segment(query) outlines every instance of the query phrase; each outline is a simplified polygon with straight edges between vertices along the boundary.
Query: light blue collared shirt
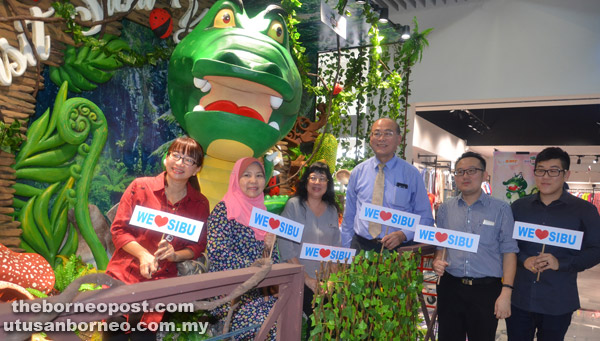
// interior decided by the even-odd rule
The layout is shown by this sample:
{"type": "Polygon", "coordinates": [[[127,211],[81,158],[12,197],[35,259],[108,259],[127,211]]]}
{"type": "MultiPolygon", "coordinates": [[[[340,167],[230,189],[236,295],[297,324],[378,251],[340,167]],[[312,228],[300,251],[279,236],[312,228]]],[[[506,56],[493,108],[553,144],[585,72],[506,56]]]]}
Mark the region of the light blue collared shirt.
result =
{"type": "MultiPolygon", "coordinates": [[[[383,202],[382,206],[410,213],[416,214],[421,216],[420,224],[424,225],[433,226],[431,207],[422,178],[417,169],[404,160],[395,156],[386,163],[384,168],[385,180],[383,202]]],[[[351,240],[355,233],[367,239],[373,239],[368,230],[368,222],[360,219],[358,213],[364,203],[371,203],[372,199],[375,179],[377,174],[379,161],[374,156],[355,167],[351,174],[347,189],[344,216],[341,228],[342,232],[342,245],[350,248],[351,240]]],[[[406,236],[408,242],[414,238],[414,231],[402,230],[406,236]]],[[[377,238],[384,238],[387,226],[382,224],[382,231],[377,238]]],[[[388,234],[402,229],[389,226],[388,234]]]]}
{"type": "Polygon", "coordinates": [[[480,235],[477,253],[475,253],[447,248],[446,253],[446,260],[449,264],[446,269],[452,276],[477,278],[486,277],[503,277],[503,253],[517,253],[519,249],[516,241],[512,237],[514,222],[510,206],[505,202],[490,196],[482,192],[479,198],[470,207],[462,198],[462,194],[447,200],[441,205],[437,213],[437,227],[480,235]]]}

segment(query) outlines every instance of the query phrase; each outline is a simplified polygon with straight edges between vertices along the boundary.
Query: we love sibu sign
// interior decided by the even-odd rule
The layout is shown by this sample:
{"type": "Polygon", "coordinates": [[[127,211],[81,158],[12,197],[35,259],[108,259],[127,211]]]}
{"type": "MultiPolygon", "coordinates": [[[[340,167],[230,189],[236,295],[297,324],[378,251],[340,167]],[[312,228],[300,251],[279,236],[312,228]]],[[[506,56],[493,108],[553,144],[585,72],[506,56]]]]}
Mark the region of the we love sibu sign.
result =
{"type": "Polygon", "coordinates": [[[473,234],[446,229],[433,227],[430,226],[418,225],[415,232],[414,240],[418,242],[434,245],[476,253],[478,249],[478,245],[480,236],[476,234],[473,234]]]}
{"type": "Polygon", "coordinates": [[[342,263],[349,263],[355,255],[356,251],[355,249],[336,247],[324,245],[317,244],[303,243],[300,255],[300,259],[304,259],[320,261],[330,261],[337,262],[338,260],[342,263]]]}
{"type": "Polygon", "coordinates": [[[380,206],[367,203],[361,207],[359,214],[359,218],[366,221],[374,222],[393,227],[413,231],[415,230],[420,221],[420,215],[409,213],[380,206]]]}
{"type": "Polygon", "coordinates": [[[583,235],[583,231],[578,231],[528,223],[517,221],[515,221],[513,232],[513,239],[523,240],[531,242],[579,250],[581,249],[583,235]]]}
{"type": "Polygon", "coordinates": [[[297,222],[255,207],[254,206],[250,218],[250,226],[264,231],[269,232],[293,241],[300,242],[302,237],[304,226],[297,222]]]}
{"type": "Polygon", "coordinates": [[[135,226],[144,228],[192,241],[197,242],[203,228],[204,222],[157,210],[137,205],[136,206],[130,220],[129,224],[135,226]]]}

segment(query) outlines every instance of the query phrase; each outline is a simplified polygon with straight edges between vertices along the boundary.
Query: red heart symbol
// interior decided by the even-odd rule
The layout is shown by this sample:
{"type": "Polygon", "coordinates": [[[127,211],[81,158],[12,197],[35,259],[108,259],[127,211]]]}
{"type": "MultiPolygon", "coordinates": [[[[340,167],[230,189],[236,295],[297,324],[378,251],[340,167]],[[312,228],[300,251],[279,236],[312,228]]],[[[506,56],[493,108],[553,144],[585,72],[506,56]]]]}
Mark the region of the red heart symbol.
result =
{"type": "Polygon", "coordinates": [[[436,232],[435,237],[439,242],[443,242],[448,238],[448,234],[446,233],[436,232]]]}
{"type": "Polygon", "coordinates": [[[548,237],[549,233],[547,230],[542,230],[538,229],[535,231],[535,235],[540,239],[546,239],[544,238],[548,237]]]}
{"type": "Polygon", "coordinates": [[[331,250],[327,249],[321,249],[319,252],[322,258],[325,258],[329,256],[331,252],[331,250]]]}
{"type": "Polygon", "coordinates": [[[269,224],[272,229],[275,229],[279,227],[280,223],[280,221],[273,218],[270,218],[269,220],[269,224]]]}
{"type": "Polygon", "coordinates": [[[157,226],[160,227],[166,224],[170,220],[166,217],[163,217],[159,215],[157,216],[156,216],[154,220],[157,226]]]}
{"type": "Polygon", "coordinates": [[[392,213],[391,212],[381,211],[380,214],[380,216],[383,221],[387,221],[388,220],[392,217],[392,213]]]}

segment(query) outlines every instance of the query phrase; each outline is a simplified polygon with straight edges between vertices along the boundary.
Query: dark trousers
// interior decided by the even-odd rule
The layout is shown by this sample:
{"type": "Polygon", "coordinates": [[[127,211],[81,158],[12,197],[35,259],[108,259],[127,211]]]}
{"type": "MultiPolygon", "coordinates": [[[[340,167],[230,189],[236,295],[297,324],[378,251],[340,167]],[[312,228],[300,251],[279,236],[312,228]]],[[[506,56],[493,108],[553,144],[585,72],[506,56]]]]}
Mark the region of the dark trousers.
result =
{"type": "Polygon", "coordinates": [[[438,303],[437,301],[438,311],[439,341],[465,341],[467,336],[469,340],[478,341],[494,341],[498,322],[494,314],[495,303],[502,289],[500,278],[486,278],[487,282],[470,285],[463,284],[460,279],[445,273],[442,277],[440,283],[437,287],[438,303]]]}
{"type": "MultiPolygon", "coordinates": [[[[114,332],[112,331],[104,331],[102,335],[102,340],[105,341],[151,341],[156,340],[156,333],[148,330],[144,331],[135,331],[127,333],[119,330],[114,332]]],[[[128,319],[123,316],[112,317],[106,320],[107,323],[114,322],[121,323],[125,322],[129,322],[131,328],[136,328],[142,317],[142,314],[131,314],[128,319]]]]}
{"type": "Polygon", "coordinates": [[[314,293],[310,288],[305,285],[304,284],[303,306],[303,311],[306,315],[308,318],[308,322],[306,334],[306,339],[304,340],[309,340],[310,338],[310,332],[311,332],[313,328],[312,323],[311,316],[313,313],[312,302],[314,294],[314,293]]]}
{"type": "Polygon", "coordinates": [[[508,339],[510,341],[530,341],[534,339],[534,333],[539,341],[562,341],[567,333],[573,312],[561,315],[552,315],[529,312],[518,308],[513,305],[511,307],[511,316],[506,320],[508,339]]]}
{"type": "MultiPolygon", "coordinates": [[[[351,241],[351,248],[356,249],[358,254],[361,250],[370,251],[380,252],[382,248],[383,244],[381,243],[380,239],[367,239],[356,234],[355,234],[351,241]]],[[[398,250],[400,247],[412,245],[414,244],[414,240],[400,245],[393,250],[398,250]]],[[[388,249],[383,248],[386,250],[388,249]]]]}

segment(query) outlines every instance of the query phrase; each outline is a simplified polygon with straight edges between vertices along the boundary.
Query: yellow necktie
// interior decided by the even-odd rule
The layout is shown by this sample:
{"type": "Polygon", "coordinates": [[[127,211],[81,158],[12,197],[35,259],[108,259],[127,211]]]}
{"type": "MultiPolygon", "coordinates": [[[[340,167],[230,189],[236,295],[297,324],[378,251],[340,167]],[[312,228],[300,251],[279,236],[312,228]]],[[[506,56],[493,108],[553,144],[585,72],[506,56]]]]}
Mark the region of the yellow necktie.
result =
{"type": "MultiPolygon", "coordinates": [[[[378,165],[379,170],[376,176],[373,192],[372,200],[372,204],[381,206],[383,203],[384,186],[385,182],[385,176],[383,170],[385,166],[383,163],[378,165]]],[[[381,232],[382,228],[380,223],[369,222],[369,233],[373,238],[377,238],[381,232]]]]}

